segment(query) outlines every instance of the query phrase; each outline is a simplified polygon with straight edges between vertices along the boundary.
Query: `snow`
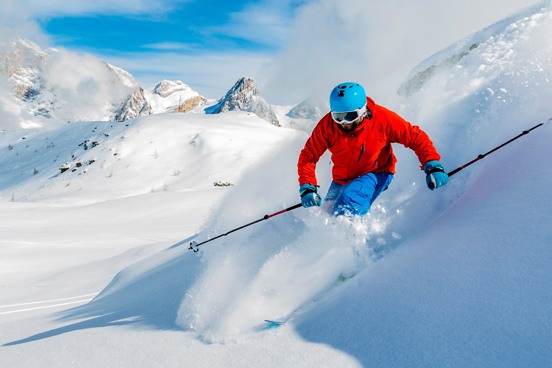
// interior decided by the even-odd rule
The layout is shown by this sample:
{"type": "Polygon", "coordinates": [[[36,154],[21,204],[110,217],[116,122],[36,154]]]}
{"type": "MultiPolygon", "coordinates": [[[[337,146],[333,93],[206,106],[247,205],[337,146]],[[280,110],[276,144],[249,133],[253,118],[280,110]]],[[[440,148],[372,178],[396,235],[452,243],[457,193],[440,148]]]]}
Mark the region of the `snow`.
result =
{"type": "MultiPolygon", "coordinates": [[[[429,192],[415,155],[401,146],[394,147],[399,160],[397,174],[389,190],[383,193],[368,216],[354,221],[331,217],[324,208],[296,209],[262,221],[263,217],[298,203],[296,161],[312,123],[281,117],[285,127],[276,127],[245,111],[208,116],[199,112],[152,115],[123,123],[90,122],[0,133],[0,326],[0,362],[9,367],[99,366],[290,367],[439,367],[454,366],[547,367],[552,358],[552,244],[550,187],[552,68],[552,12],[549,3],[543,3],[460,41],[464,45],[479,43],[454,64],[442,66],[407,97],[381,103],[395,109],[428,132],[441,152],[449,172],[539,123],[545,124],[451,177],[448,186],[429,192]],[[188,249],[190,241],[202,242],[258,219],[260,222],[203,245],[197,254],[188,249]],[[267,329],[263,319],[287,320],[281,327],[267,329]]],[[[328,188],[330,167],[327,155],[317,165],[322,193],[328,188]]],[[[420,71],[449,57],[438,54],[421,63],[420,71]]]]}
{"type": "Polygon", "coordinates": [[[192,90],[189,86],[179,81],[167,81],[165,80],[158,83],[150,90],[146,91],[147,99],[152,107],[152,112],[153,114],[169,111],[183,104],[187,100],[191,98],[198,97],[199,95],[196,91],[192,90]]]}

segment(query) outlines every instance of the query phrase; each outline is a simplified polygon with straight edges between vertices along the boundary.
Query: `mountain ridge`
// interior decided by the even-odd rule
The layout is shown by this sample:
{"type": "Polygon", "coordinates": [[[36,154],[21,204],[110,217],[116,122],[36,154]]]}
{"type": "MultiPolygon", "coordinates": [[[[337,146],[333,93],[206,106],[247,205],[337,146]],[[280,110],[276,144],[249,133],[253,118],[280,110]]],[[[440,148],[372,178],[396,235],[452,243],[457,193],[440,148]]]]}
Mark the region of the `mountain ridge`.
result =
{"type": "Polygon", "coordinates": [[[256,82],[250,77],[241,77],[225,96],[216,101],[205,97],[180,80],[161,80],[150,88],[145,88],[127,71],[89,55],[81,54],[74,54],[62,49],[51,48],[44,50],[30,40],[17,39],[0,44],[0,80],[3,76],[6,82],[0,90],[5,97],[0,100],[0,112],[8,115],[11,124],[5,124],[0,129],[14,129],[81,121],[111,121],[124,122],[141,116],[169,112],[187,112],[204,108],[204,112],[210,114],[223,113],[236,110],[254,113],[262,119],[276,126],[282,126],[270,104],[260,95],[256,82]]]}

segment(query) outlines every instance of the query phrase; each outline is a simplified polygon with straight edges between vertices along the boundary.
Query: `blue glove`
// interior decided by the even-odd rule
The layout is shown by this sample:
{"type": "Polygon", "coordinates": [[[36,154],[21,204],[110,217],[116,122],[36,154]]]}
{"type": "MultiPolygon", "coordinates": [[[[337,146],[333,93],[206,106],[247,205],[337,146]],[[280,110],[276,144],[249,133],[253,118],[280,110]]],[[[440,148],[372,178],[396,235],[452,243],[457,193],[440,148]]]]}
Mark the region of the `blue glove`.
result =
{"type": "Polygon", "coordinates": [[[426,174],[426,181],[428,188],[432,190],[443,186],[447,184],[448,180],[448,176],[440,162],[435,160],[432,160],[427,162],[424,166],[424,171],[426,174]]]}
{"type": "Polygon", "coordinates": [[[313,185],[309,184],[302,184],[299,189],[299,193],[301,197],[301,200],[303,207],[321,206],[322,199],[317,192],[317,187],[313,185]]]}

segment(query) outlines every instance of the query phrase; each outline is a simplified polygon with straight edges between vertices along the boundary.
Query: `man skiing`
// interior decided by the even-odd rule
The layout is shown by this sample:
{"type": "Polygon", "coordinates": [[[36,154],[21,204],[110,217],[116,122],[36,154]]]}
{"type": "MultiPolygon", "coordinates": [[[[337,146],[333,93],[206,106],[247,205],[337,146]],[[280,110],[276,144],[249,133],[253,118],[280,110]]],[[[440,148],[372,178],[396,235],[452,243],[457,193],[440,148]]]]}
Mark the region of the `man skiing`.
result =
{"type": "Polygon", "coordinates": [[[448,183],[448,176],[440,162],[441,158],[427,134],[417,126],[412,125],[394,112],[377,104],[367,96],[363,87],[357,83],[347,82],[338,85],[330,92],[330,112],[319,121],[301,152],[298,161],[298,168],[301,202],[304,207],[320,206],[323,200],[317,192],[317,182],[315,171],[317,162],[326,150],[330,150],[333,164],[332,173],[332,181],[325,198],[326,201],[333,201],[333,213],[337,215],[360,216],[365,215],[376,198],[387,189],[393,178],[396,160],[390,143],[399,143],[413,150],[417,156],[425,173],[428,187],[433,190],[448,183]]]}

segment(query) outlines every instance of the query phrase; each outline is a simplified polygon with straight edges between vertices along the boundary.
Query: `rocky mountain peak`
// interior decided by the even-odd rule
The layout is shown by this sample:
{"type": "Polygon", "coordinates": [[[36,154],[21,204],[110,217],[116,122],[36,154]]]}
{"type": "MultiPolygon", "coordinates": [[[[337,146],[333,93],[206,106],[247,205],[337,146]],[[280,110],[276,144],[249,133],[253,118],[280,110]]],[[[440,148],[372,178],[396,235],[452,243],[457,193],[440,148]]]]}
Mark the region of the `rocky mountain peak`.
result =
{"type": "Polygon", "coordinates": [[[254,113],[261,118],[276,126],[280,126],[280,124],[275,113],[269,104],[260,96],[256,82],[251,77],[241,77],[226,94],[225,97],[221,98],[215,105],[205,109],[205,112],[209,114],[216,114],[231,111],[245,111],[254,113]]]}
{"type": "Polygon", "coordinates": [[[114,119],[120,122],[128,120],[133,119],[142,115],[149,115],[152,111],[151,107],[145,97],[144,91],[142,87],[137,87],[134,91],[132,95],[128,97],[128,98],[119,109],[119,110],[115,115],[114,119]]]}
{"type": "Polygon", "coordinates": [[[24,100],[31,98],[35,93],[41,83],[40,72],[44,64],[47,64],[47,54],[41,50],[39,46],[30,41],[18,39],[7,42],[0,46],[0,52],[3,56],[0,60],[0,72],[6,76],[13,88],[14,93],[19,99],[24,100]]]}

